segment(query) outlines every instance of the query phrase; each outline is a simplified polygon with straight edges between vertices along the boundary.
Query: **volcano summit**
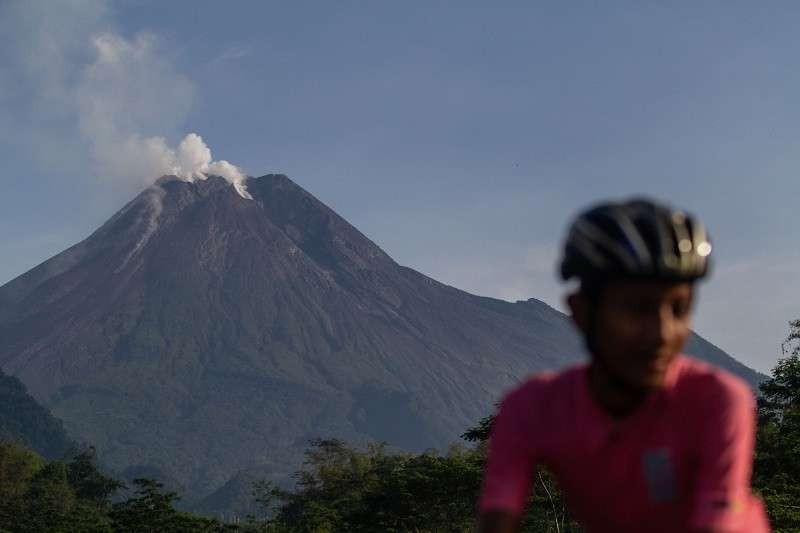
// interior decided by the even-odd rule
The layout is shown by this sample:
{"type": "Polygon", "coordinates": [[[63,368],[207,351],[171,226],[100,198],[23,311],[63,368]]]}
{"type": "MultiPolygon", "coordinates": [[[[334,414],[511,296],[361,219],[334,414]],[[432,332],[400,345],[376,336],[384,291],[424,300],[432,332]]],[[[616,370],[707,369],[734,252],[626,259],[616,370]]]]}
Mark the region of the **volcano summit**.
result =
{"type": "MultiPolygon", "coordinates": [[[[259,467],[278,479],[297,470],[310,438],[337,437],[359,445],[377,439],[411,451],[445,446],[491,411],[502,390],[532,371],[563,366],[583,359],[583,349],[566,316],[535,299],[514,303],[468,294],[400,265],[346,221],[284,175],[247,179],[248,200],[219,176],[193,182],[164,178],[135,198],[91,236],[0,288],[0,367],[25,383],[33,396],[63,420],[72,437],[93,443],[107,466],[127,477],[149,472],[184,487],[191,501],[204,497],[240,472],[259,467]]],[[[730,369],[754,384],[759,376],[695,335],[686,351],[730,369]]]]}

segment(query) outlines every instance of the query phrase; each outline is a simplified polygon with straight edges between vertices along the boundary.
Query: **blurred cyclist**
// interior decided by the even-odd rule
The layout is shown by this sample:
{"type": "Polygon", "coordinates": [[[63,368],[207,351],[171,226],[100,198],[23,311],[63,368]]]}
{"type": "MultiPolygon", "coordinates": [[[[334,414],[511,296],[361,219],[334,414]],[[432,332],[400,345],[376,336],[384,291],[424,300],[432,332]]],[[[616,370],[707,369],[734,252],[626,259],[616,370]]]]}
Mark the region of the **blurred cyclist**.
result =
{"type": "Polygon", "coordinates": [[[702,224],[690,215],[647,200],[600,204],[581,214],[570,227],[560,271],[564,280],[577,278],[581,287],[566,298],[574,322],[583,334],[591,362],[559,372],[533,375],[505,396],[493,425],[479,507],[481,533],[517,532],[537,465],[549,467],[565,494],[571,512],[589,533],[710,532],[760,533],[770,531],[762,504],[749,490],[754,441],[755,401],[749,386],[727,372],[680,354],[689,335],[695,282],[708,274],[711,245],[702,224]]]}

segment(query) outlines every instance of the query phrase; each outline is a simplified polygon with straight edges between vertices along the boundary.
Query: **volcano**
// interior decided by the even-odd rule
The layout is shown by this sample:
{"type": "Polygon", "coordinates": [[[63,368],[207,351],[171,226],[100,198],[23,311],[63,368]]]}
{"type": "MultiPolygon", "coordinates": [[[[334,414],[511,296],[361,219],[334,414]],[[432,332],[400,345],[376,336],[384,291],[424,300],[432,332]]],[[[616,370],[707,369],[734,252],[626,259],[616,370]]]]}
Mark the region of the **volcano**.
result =
{"type": "MultiPolygon", "coordinates": [[[[109,469],[126,477],[149,473],[183,488],[191,501],[203,498],[240,473],[259,469],[278,479],[297,470],[310,439],[336,437],[358,445],[377,440],[411,451],[445,447],[492,409],[502,391],[532,371],[566,366],[584,358],[583,347],[566,316],[534,298],[514,303],[472,295],[402,266],[341,217],[284,175],[266,175],[246,182],[251,199],[245,198],[220,177],[190,183],[165,177],[139,195],[89,237],[0,288],[0,367],[23,381],[32,395],[62,420],[71,436],[93,444],[109,469]]],[[[729,369],[755,384],[760,376],[695,335],[686,351],[729,369]]]]}

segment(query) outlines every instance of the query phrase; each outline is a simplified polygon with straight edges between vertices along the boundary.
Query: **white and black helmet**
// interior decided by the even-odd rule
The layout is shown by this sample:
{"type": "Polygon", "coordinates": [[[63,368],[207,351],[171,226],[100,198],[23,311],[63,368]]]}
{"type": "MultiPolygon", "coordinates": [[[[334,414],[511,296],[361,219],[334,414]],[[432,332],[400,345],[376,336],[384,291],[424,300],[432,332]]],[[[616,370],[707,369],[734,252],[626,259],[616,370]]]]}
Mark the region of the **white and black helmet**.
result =
{"type": "Polygon", "coordinates": [[[702,278],[708,274],[710,266],[711,243],[702,223],[687,213],[644,199],[634,199],[621,203],[605,203],[597,205],[580,214],[571,225],[564,248],[564,253],[560,268],[561,277],[565,280],[577,278],[583,282],[597,282],[614,278],[638,278],[677,281],[692,281],[702,278]]]}

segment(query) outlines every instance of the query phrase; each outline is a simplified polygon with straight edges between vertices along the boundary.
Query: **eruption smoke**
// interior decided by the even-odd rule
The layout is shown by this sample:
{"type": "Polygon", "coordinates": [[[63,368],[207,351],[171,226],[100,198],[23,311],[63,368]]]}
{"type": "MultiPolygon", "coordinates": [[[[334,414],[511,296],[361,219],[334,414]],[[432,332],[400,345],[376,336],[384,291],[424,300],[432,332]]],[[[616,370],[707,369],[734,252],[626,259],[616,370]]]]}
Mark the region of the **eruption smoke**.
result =
{"type": "Polygon", "coordinates": [[[101,175],[150,185],[161,175],[174,175],[186,181],[206,179],[208,175],[218,175],[228,180],[243,198],[253,199],[246,189],[246,177],[238,167],[224,160],[214,161],[209,148],[198,134],[192,133],[185,136],[176,149],[169,148],[165,138],[159,136],[143,137],[140,132],[157,130],[165,125],[180,122],[188,112],[195,88],[190,81],[175,71],[171,64],[157,53],[155,38],[149,34],[140,34],[131,42],[113,33],[102,33],[91,38],[96,59],[83,71],[83,76],[75,91],[81,133],[89,140],[93,157],[101,175]]]}
{"type": "Polygon", "coordinates": [[[172,174],[186,180],[204,179],[208,174],[218,174],[228,180],[242,196],[247,197],[244,173],[233,164],[223,161],[213,161],[210,151],[198,134],[190,134],[175,148],[168,145],[167,138],[180,139],[180,126],[185,123],[195,99],[196,86],[190,79],[177,70],[168,50],[162,49],[153,33],[141,32],[129,39],[109,29],[114,27],[113,12],[106,0],[69,0],[51,3],[10,0],[0,3],[0,33],[7,38],[0,52],[0,117],[19,144],[30,150],[46,172],[57,165],[63,168],[68,159],[75,173],[85,173],[86,158],[81,152],[87,150],[96,176],[103,181],[117,184],[125,195],[152,184],[162,175],[172,174]],[[24,102],[28,97],[30,105],[12,107],[11,102],[24,102]]]}

